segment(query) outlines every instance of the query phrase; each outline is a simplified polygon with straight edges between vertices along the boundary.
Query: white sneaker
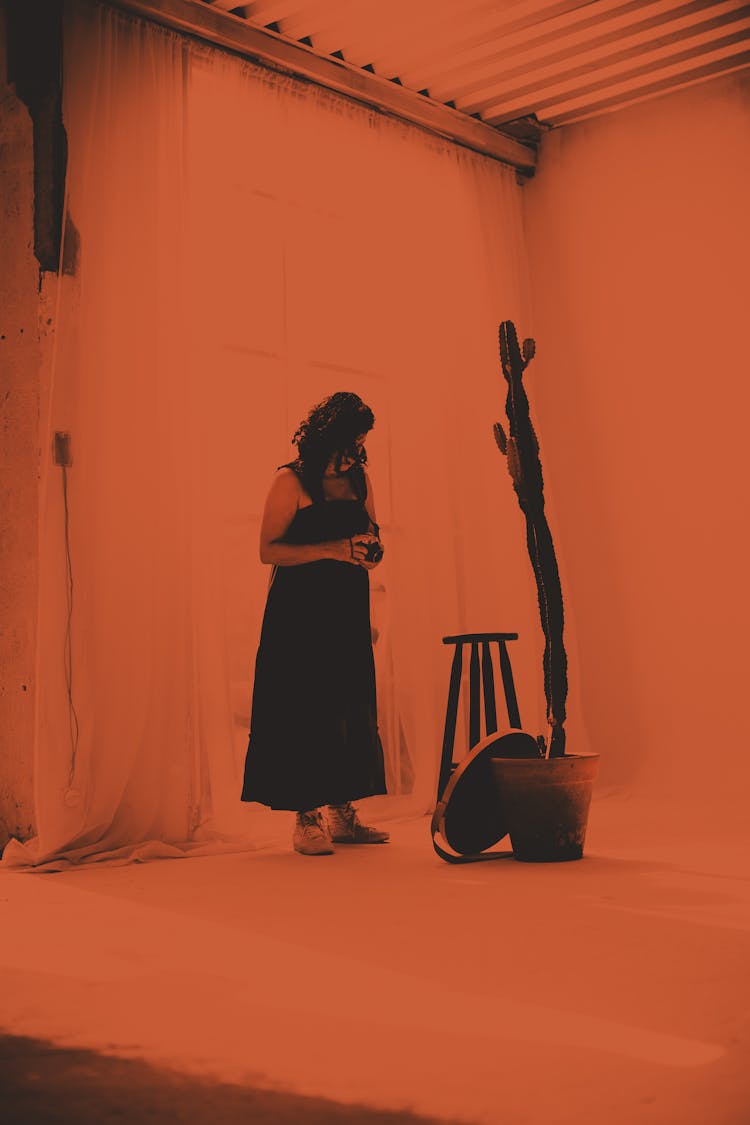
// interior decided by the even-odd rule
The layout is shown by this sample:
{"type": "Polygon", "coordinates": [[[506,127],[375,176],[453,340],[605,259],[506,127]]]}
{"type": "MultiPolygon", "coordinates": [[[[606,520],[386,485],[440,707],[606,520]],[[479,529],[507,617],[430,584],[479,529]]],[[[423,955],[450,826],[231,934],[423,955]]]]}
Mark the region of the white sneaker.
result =
{"type": "Polygon", "coordinates": [[[296,822],[293,835],[293,848],[299,853],[305,855],[325,855],[334,854],[334,850],[319,809],[315,809],[297,813],[296,822]]]}
{"type": "Polygon", "coordinates": [[[356,809],[349,801],[341,805],[328,805],[328,823],[331,840],[335,843],[356,844],[368,844],[385,843],[389,841],[389,832],[364,825],[360,822],[356,809]]]}

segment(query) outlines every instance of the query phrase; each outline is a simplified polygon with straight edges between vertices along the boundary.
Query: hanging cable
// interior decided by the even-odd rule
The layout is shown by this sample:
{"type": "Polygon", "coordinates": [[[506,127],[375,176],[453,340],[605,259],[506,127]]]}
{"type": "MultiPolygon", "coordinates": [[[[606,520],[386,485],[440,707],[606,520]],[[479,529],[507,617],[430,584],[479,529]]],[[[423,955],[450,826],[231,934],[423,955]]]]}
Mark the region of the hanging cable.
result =
{"type": "Polygon", "coordinates": [[[69,712],[69,730],[71,742],[71,756],[68,783],[69,791],[73,789],[79,736],[79,724],[74,702],[73,693],[72,628],[74,586],[70,543],[69,512],[67,478],[67,464],[62,464],[62,483],[64,514],[64,532],[66,571],[66,589],[67,611],[65,639],[65,673],[69,712]]]}

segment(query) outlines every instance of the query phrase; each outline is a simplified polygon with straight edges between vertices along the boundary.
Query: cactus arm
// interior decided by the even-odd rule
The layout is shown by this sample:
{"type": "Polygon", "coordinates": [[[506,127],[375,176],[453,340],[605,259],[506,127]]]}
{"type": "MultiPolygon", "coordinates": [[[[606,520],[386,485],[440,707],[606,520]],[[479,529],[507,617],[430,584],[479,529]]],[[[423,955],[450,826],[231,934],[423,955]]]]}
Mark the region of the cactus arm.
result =
{"type": "Polygon", "coordinates": [[[551,728],[549,757],[564,756],[567,689],[567,658],[563,639],[564,617],[562,593],[554,545],[544,509],[543,478],[538,442],[530,417],[529,404],[522,378],[525,369],[536,354],[534,340],[526,339],[520,349],[513,321],[505,321],[500,325],[499,336],[501,365],[508,387],[505,405],[509,423],[509,435],[507,439],[499,423],[494,426],[495,440],[506,457],[507,465],[526,522],[527,548],[535,576],[541,623],[545,639],[544,662],[544,683],[548,722],[551,728]],[[502,434],[503,447],[497,431],[502,434]]]}
{"type": "Polygon", "coordinates": [[[505,456],[507,452],[507,438],[501,424],[498,422],[493,425],[493,431],[496,443],[501,453],[505,456]]]}

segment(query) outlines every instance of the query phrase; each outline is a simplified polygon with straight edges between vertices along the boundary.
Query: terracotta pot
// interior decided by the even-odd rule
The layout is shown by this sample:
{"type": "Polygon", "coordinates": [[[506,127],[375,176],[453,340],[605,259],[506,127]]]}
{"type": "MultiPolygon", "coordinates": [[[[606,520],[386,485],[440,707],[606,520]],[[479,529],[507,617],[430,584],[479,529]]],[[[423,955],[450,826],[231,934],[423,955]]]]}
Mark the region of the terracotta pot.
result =
{"type": "Polygon", "coordinates": [[[582,855],[592,790],[600,755],[567,755],[552,759],[492,758],[492,768],[515,858],[522,861],[543,862],[580,859],[582,855]]]}

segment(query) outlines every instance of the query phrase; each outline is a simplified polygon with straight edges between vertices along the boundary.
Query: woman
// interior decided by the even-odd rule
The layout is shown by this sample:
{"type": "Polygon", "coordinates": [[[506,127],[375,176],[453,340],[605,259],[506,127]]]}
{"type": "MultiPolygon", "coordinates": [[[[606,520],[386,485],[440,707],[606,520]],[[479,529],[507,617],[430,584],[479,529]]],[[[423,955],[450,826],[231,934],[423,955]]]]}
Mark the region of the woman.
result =
{"type": "Polygon", "coordinates": [[[339,391],[314,407],[291,439],[299,452],[296,460],[277,471],[266,502],[260,536],[260,561],[273,566],[256,664],[250,734],[242,799],[297,812],[293,848],[304,855],[333,854],[332,843],[385,843],[389,834],[361,824],[352,800],[386,792],[382,746],[378,735],[374,665],[370,626],[368,571],[377,566],[382,555],[370,481],[363,467],[366,462],[365,438],[375,422],[372,412],[357,395],[339,391]]]}

